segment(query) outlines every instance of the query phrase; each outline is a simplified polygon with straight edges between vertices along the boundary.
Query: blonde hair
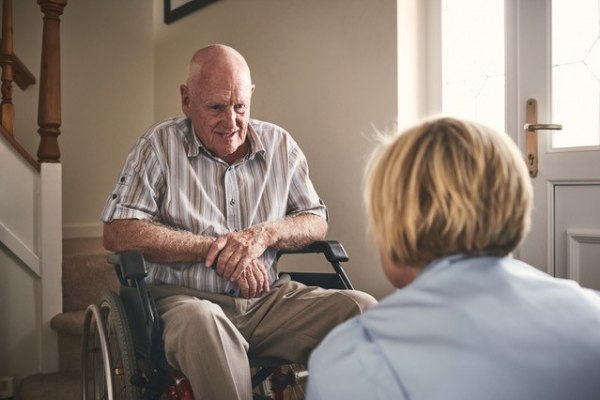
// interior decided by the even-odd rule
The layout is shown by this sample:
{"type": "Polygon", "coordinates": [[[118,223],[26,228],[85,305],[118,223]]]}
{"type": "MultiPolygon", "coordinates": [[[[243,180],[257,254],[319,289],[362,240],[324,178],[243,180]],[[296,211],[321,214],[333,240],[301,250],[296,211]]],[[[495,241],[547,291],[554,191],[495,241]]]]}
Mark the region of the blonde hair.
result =
{"type": "Polygon", "coordinates": [[[380,251],[396,265],[422,266],[439,257],[456,254],[505,256],[517,248],[528,232],[532,205],[532,188],[526,167],[518,149],[508,136],[476,123],[450,118],[439,118],[429,120],[409,129],[376,149],[367,169],[365,199],[371,230],[380,247],[380,251]]]}

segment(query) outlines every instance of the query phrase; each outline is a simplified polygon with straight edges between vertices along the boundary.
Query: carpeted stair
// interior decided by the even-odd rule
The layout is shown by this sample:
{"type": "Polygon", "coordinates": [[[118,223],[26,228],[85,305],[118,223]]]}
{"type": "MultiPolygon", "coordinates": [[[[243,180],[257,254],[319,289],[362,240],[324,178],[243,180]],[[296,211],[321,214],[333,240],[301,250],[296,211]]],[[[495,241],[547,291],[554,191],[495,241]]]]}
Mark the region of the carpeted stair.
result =
{"type": "Polygon", "coordinates": [[[26,378],[21,382],[18,400],[35,400],[50,399],[75,400],[81,398],[81,356],[83,321],[85,310],[89,304],[97,302],[104,293],[109,290],[118,290],[118,282],[114,271],[114,267],[106,262],[107,251],[103,250],[101,238],[82,238],[78,239],[68,239],[63,242],[63,275],[62,279],[63,293],[63,313],[55,316],[51,322],[51,326],[58,334],[59,358],[59,372],[48,374],[38,374],[26,378]]]}

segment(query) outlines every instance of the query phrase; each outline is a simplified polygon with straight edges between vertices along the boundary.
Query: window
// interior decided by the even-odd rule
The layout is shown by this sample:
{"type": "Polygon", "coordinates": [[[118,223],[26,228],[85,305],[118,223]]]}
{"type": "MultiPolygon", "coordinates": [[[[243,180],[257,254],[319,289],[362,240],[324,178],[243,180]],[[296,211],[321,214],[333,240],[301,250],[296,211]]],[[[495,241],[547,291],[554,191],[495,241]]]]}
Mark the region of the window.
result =
{"type": "Polygon", "coordinates": [[[505,102],[506,93],[505,85],[504,4],[504,0],[441,0],[441,7],[442,113],[474,120],[484,123],[500,131],[506,131],[505,102]]]}
{"type": "Polygon", "coordinates": [[[552,4],[552,104],[553,121],[563,125],[563,130],[553,133],[552,148],[559,148],[591,146],[600,146],[600,51],[599,18],[600,8],[598,0],[578,0],[576,8],[571,0],[554,0],[552,4]]]}

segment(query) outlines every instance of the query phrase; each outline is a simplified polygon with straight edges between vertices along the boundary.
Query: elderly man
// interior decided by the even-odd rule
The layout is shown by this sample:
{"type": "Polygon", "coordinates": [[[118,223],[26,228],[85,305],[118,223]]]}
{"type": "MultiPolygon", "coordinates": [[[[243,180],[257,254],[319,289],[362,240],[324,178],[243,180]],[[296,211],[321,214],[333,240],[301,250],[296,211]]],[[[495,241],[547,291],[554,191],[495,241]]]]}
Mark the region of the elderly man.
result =
{"type": "Polygon", "coordinates": [[[327,211],[310,181],[305,156],[289,134],[274,124],[250,119],[250,105],[254,87],[247,62],[236,50],[223,45],[212,45],[196,51],[191,60],[187,82],[180,87],[183,117],[166,120],[151,127],[138,141],[129,154],[115,188],[107,200],[103,213],[105,247],[110,251],[141,250],[149,264],[148,280],[164,324],[165,353],[170,364],[179,369],[189,378],[196,399],[251,399],[252,394],[248,355],[280,358],[305,364],[311,351],[333,327],[376,303],[370,295],[356,291],[325,290],[291,281],[277,281],[276,250],[299,248],[324,237],[327,230],[327,211]]]}

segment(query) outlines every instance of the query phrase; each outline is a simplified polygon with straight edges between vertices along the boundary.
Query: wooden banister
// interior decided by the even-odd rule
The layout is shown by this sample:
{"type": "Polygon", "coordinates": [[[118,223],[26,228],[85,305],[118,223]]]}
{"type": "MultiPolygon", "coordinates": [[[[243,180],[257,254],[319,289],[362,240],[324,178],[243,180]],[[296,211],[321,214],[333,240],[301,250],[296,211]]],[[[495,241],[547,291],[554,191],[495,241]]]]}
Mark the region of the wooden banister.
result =
{"type": "Polygon", "coordinates": [[[18,57],[13,53],[13,68],[14,80],[17,85],[20,89],[25,90],[31,85],[36,83],[35,77],[18,57]]]}
{"type": "Polygon", "coordinates": [[[9,135],[14,137],[14,106],[12,102],[13,61],[13,23],[12,0],[4,0],[2,7],[3,12],[2,19],[2,38],[0,46],[0,63],[2,67],[1,80],[1,85],[2,101],[0,105],[0,124],[9,135]]]}
{"type": "Polygon", "coordinates": [[[60,18],[68,0],[38,0],[38,4],[44,16],[43,21],[43,33],[39,96],[38,117],[39,133],[41,138],[37,154],[39,162],[60,162],[60,153],[57,138],[60,133],[61,118],[60,65],[60,18]]]}

